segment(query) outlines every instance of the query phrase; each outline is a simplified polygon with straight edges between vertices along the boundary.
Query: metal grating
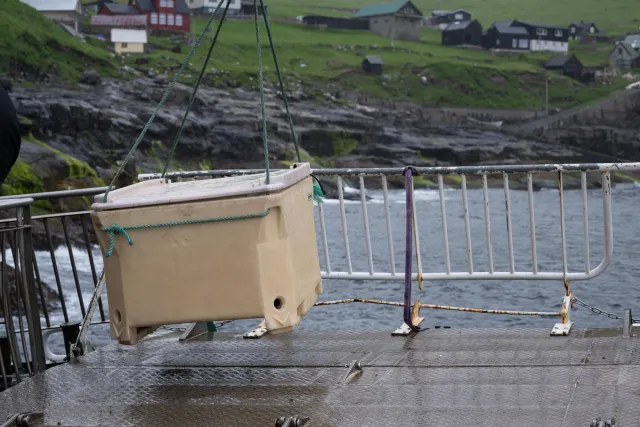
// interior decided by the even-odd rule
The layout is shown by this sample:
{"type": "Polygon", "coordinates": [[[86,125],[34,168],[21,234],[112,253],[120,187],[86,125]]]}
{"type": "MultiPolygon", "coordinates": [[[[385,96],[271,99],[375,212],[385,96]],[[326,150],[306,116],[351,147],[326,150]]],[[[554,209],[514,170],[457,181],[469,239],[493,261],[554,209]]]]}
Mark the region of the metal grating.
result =
{"type": "Polygon", "coordinates": [[[3,393],[0,402],[0,418],[22,411],[44,411],[47,426],[152,426],[184,425],[195,426],[226,425],[273,426],[277,417],[295,415],[311,417],[310,426],[468,425],[569,426],[587,425],[596,417],[610,418],[615,415],[620,425],[633,425],[640,417],[640,366],[632,364],[640,350],[640,338],[584,336],[584,331],[575,330],[569,338],[550,337],[548,331],[454,330],[432,330],[408,337],[392,337],[386,333],[299,332],[256,340],[242,340],[226,334],[217,334],[215,340],[181,343],[169,338],[143,342],[134,348],[113,344],[76,362],[53,368],[3,393]],[[346,365],[353,359],[361,360],[364,366],[362,373],[345,382],[346,365]]]}

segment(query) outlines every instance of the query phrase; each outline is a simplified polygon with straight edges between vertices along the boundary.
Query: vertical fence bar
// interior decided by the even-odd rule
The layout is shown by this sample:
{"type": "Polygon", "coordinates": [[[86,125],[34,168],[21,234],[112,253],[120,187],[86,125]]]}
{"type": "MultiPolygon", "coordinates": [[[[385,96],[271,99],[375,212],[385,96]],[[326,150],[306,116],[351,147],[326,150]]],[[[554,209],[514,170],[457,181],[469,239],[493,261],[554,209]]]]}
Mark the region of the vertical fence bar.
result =
{"type": "Polygon", "coordinates": [[[386,176],[382,174],[381,179],[384,200],[385,216],[386,227],[387,235],[387,239],[389,254],[389,259],[391,272],[392,276],[396,274],[396,270],[394,252],[391,223],[390,210],[389,200],[388,195],[388,185],[386,176]]]}
{"type": "Polygon", "coordinates": [[[423,285],[423,279],[422,281],[423,269],[421,259],[421,250],[418,224],[417,217],[416,201],[414,184],[414,180],[411,180],[411,188],[408,190],[411,191],[412,199],[412,206],[413,212],[412,217],[414,242],[416,258],[417,270],[418,286],[422,291],[423,285]]]}
{"type": "Polygon", "coordinates": [[[444,245],[444,255],[446,271],[447,275],[451,273],[451,269],[449,253],[448,234],[447,230],[446,211],[444,197],[444,193],[443,176],[439,174],[438,177],[439,194],[440,204],[440,208],[442,220],[443,241],[444,245]]]}
{"type": "Polygon", "coordinates": [[[67,223],[67,217],[63,216],[61,220],[66,243],[70,260],[73,275],[80,306],[82,317],[84,317],[86,313],[83,297],[76,267],[75,260],[73,253],[73,248],[69,238],[67,223]]]}
{"type": "MultiPolygon", "coordinates": [[[[87,227],[84,215],[80,219],[82,226],[84,239],[90,264],[91,271],[94,283],[94,288],[96,288],[98,283],[98,279],[96,270],[90,241],[87,227]]],[[[101,318],[101,321],[105,321],[105,316],[101,296],[99,296],[98,301],[98,305],[101,318]]]]}
{"type": "Polygon", "coordinates": [[[4,390],[8,389],[8,376],[5,367],[5,362],[3,352],[4,354],[4,349],[2,343],[3,337],[0,337],[0,374],[2,375],[3,385],[4,386],[3,390],[4,390]]]}
{"type": "MultiPolygon", "coordinates": [[[[13,365],[16,382],[21,382],[20,369],[19,370],[20,362],[16,335],[11,307],[11,289],[8,282],[8,275],[7,273],[8,265],[6,261],[7,256],[7,252],[5,249],[5,236],[7,232],[0,233],[0,247],[2,251],[2,260],[3,264],[2,273],[2,292],[3,296],[2,300],[3,306],[3,314],[5,321],[6,332],[12,359],[13,359],[13,365]]],[[[14,268],[14,276],[17,274],[14,268]]]]}
{"type": "Polygon", "coordinates": [[[47,327],[51,327],[46,300],[44,294],[43,285],[39,271],[35,249],[32,252],[33,265],[35,276],[36,283],[38,284],[38,291],[42,305],[42,309],[45,320],[45,324],[47,327]]]}
{"type": "Polygon", "coordinates": [[[490,209],[489,204],[488,190],[487,175],[482,173],[483,198],[485,225],[486,242],[487,246],[488,264],[489,273],[492,274],[494,273],[494,268],[491,237],[492,239],[491,232],[490,209]]]}
{"type": "Polygon", "coordinates": [[[504,191],[506,210],[507,235],[508,241],[509,263],[510,269],[510,273],[513,274],[515,273],[515,267],[514,254],[512,233],[511,208],[509,182],[508,174],[504,173],[503,175],[504,191]]]}
{"type": "Polygon", "coordinates": [[[589,214],[588,207],[587,179],[587,172],[581,172],[581,184],[583,216],[583,230],[584,236],[583,241],[584,259],[585,273],[589,275],[590,269],[589,225],[588,214],[589,214]]]}
{"type": "Polygon", "coordinates": [[[56,281],[56,285],[60,299],[61,309],[62,310],[65,323],[69,323],[68,311],[67,313],[66,303],[62,287],[59,273],[56,260],[53,243],[49,227],[48,219],[45,218],[43,221],[45,232],[47,239],[54,275],[56,281]]]}
{"type": "Polygon", "coordinates": [[[470,221],[468,208],[467,187],[466,175],[462,174],[461,177],[462,199],[463,203],[464,218],[467,255],[468,267],[469,274],[473,274],[474,269],[473,266],[473,255],[472,251],[471,238],[470,221]]]}
{"type": "Polygon", "coordinates": [[[362,208],[363,216],[364,227],[366,240],[366,246],[368,258],[369,268],[369,273],[372,274],[374,273],[373,259],[372,252],[370,234],[370,229],[368,220],[368,216],[366,202],[366,191],[364,183],[364,177],[360,174],[359,181],[360,191],[362,208]]]}
{"type": "Polygon", "coordinates": [[[317,204],[321,230],[321,234],[323,246],[324,256],[325,254],[326,269],[327,273],[331,273],[331,265],[330,261],[328,245],[326,232],[326,228],[324,214],[323,206],[322,202],[317,204]]]}
{"type": "Polygon", "coordinates": [[[531,173],[527,173],[528,199],[529,208],[530,236],[532,256],[532,263],[533,273],[536,274],[538,273],[537,259],[536,237],[535,218],[535,214],[533,192],[533,178],[531,173]]]}
{"type": "Polygon", "coordinates": [[[566,279],[567,269],[566,245],[565,226],[564,203],[563,182],[563,173],[561,170],[558,174],[559,178],[558,185],[559,191],[560,213],[560,229],[561,233],[562,255],[563,274],[566,279]]]}
{"type": "Polygon", "coordinates": [[[345,250],[345,254],[347,262],[347,270],[349,274],[353,273],[350,251],[350,247],[348,233],[346,214],[344,199],[343,188],[343,180],[339,175],[337,178],[337,182],[339,201],[340,212],[341,218],[343,237],[344,244],[345,250]]]}
{"type": "MultiPolygon", "coordinates": [[[[18,322],[18,331],[27,368],[28,375],[31,376],[33,374],[29,360],[29,353],[27,348],[27,344],[25,336],[25,327],[22,314],[21,303],[22,303],[26,306],[26,300],[23,300],[21,294],[21,289],[24,284],[24,277],[22,271],[24,265],[20,254],[21,248],[18,247],[19,243],[18,236],[20,232],[19,228],[14,231],[14,235],[12,241],[10,239],[10,245],[12,248],[12,255],[15,268],[14,267],[15,281],[15,295],[16,311],[18,322]],[[13,245],[11,244],[13,240],[13,245]]],[[[21,226],[22,208],[17,208],[18,227],[21,226]]],[[[18,354],[18,365],[22,364],[20,357],[18,354]]]]}
{"type": "MultiPolygon", "coordinates": [[[[18,231],[18,236],[20,256],[22,263],[22,269],[21,267],[24,297],[25,311],[29,333],[29,341],[31,353],[31,365],[33,373],[45,372],[46,366],[42,333],[41,328],[36,286],[34,281],[33,260],[34,251],[32,242],[31,217],[31,207],[28,205],[22,208],[22,218],[18,218],[19,222],[24,228],[18,231]]],[[[27,363],[29,367],[29,361],[27,363]]]]}

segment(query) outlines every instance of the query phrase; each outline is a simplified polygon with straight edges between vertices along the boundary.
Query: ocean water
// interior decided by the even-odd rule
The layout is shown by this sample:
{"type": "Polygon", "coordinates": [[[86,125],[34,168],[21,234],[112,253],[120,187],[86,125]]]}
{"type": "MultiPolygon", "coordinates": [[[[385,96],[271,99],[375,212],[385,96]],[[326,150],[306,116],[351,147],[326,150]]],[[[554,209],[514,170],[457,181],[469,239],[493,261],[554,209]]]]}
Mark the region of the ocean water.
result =
{"type": "MultiPolygon", "coordinates": [[[[637,211],[640,188],[633,185],[620,185],[613,189],[613,228],[614,254],[612,263],[603,274],[591,280],[571,283],[574,295],[595,306],[621,315],[624,308],[631,308],[640,318],[640,285],[638,281],[640,270],[640,215],[637,211]]],[[[512,281],[467,280],[463,281],[424,281],[423,291],[414,286],[413,298],[425,303],[480,308],[543,311],[559,311],[564,291],[562,281],[512,281]]],[[[402,324],[402,308],[365,304],[345,304],[333,306],[314,307],[298,326],[299,330],[392,330],[402,324]]],[[[540,271],[562,271],[559,194],[557,190],[543,190],[534,194],[538,265],[540,271]]],[[[445,272],[442,220],[438,191],[416,190],[416,201],[423,271],[445,272]]],[[[439,310],[423,310],[424,326],[477,327],[545,327],[551,329],[557,319],[526,316],[511,316],[469,313],[439,310]]],[[[322,300],[334,300],[353,297],[403,301],[403,281],[353,280],[324,280],[322,300]]],[[[580,191],[564,191],[568,271],[584,272],[582,196],[580,191]]],[[[445,194],[447,228],[452,271],[468,271],[461,190],[447,190],[445,194]]],[[[513,247],[516,271],[530,271],[532,266],[527,192],[511,191],[513,247]]],[[[374,271],[389,272],[390,264],[383,197],[381,192],[371,191],[367,209],[370,226],[374,271]]],[[[492,249],[496,271],[509,271],[504,191],[491,189],[489,193],[491,212],[492,249]]],[[[488,260],[482,190],[468,190],[474,271],[487,271],[488,260]]],[[[350,251],[354,271],[369,271],[361,203],[357,201],[345,201],[345,207],[350,243],[350,251]]],[[[338,200],[326,200],[324,207],[330,263],[332,271],[347,271],[338,200]]],[[[590,264],[593,269],[602,260],[604,249],[602,190],[588,190],[590,264]]],[[[405,192],[400,190],[389,192],[392,237],[396,272],[404,272],[405,228],[405,192]]],[[[61,246],[55,252],[59,272],[63,286],[69,320],[81,320],[82,316],[67,249],[61,246]]],[[[93,278],[86,250],[75,248],[73,252],[82,294],[87,307],[92,294],[93,278]]],[[[601,327],[621,325],[621,323],[577,307],[572,314],[577,327],[601,327]]],[[[54,286],[55,280],[49,252],[38,252],[37,259],[42,281],[54,286]]],[[[96,325],[91,328],[90,341],[97,346],[110,342],[107,325],[96,325]]],[[[237,321],[224,326],[223,330],[243,332],[254,328],[261,319],[237,321]]],[[[326,262],[317,214],[316,225],[321,266],[325,269],[326,262]]],[[[52,326],[63,323],[65,319],[61,310],[49,313],[52,326]]],[[[92,250],[98,275],[102,267],[102,257],[97,247],[92,250]]],[[[106,313],[108,303],[105,292],[103,300],[106,313]]],[[[52,339],[52,348],[61,349],[52,339]]],[[[93,320],[100,320],[97,309],[93,320]]]]}

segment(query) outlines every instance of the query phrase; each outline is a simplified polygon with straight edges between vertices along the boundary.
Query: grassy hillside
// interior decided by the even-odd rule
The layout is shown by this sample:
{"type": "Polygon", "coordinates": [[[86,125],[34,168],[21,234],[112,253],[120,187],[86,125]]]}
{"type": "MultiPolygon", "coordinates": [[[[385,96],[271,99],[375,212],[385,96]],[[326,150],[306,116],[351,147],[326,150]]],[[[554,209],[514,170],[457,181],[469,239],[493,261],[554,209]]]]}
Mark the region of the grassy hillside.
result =
{"type": "Polygon", "coordinates": [[[59,78],[64,80],[77,78],[84,69],[91,68],[96,69],[105,74],[113,74],[116,69],[112,57],[109,52],[105,50],[105,44],[95,41],[84,43],[70,36],[48,19],[34,9],[21,3],[17,0],[1,0],[0,5],[0,68],[0,73],[23,74],[34,80],[40,80],[47,74],[54,78],[59,78]]]}
{"type": "MultiPolygon", "coordinates": [[[[607,85],[583,85],[558,74],[544,72],[542,65],[554,55],[550,53],[496,54],[478,50],[440,46],[440,32],[424,29],[421,42],[396,42],[392,48],[388,39],[363,31],[320,30],[282,22],[281,18],[314,13],[350,15],[349,8],[357,8],[371,0],[272,0],[267,2],[272,20],[272,30],[280,62],[288,83],[301,83],[305,89],[319,94],[344,90],[362,92],[373,96],[414,101],[423,104],[445,106],[478,106],[512,108],[540,108],[544,105],[545,78],[551,76],[549,103],[555,107],[575,106],[598,99],[621,87],[622,81],[607,85]],[[361,69],[363,56],[378,53],[385,62],[384,76],[365,75],[361,69]]],[[[185,43],[167,38],[151,37],[153,52],[146,55],[147,63],[139,66],[139,56],[118,57],[108,50],[108,44],[90,37],[84,42],[73,39],[33,9],[14,0],[0,1],[0,18],[9,25],[0,26],[0,70],[14,74],[26,69],[34,80],[46,73],[63,80],[76,81],[84,69],[95,69],[104,75],[118,75],[121,61],[143,72],[152,71],[172,75],[184,59],[190,47],[185,43]],[[170,52],[177,44],[181,44],[182,54],[170,52]]],[[[599,15],[608,19],[633,20],[632,0],[616,0],[616,6],[598,6],[591,0],[563,0],[561,13],[554,13],[554,19],[548,19],[540,2],[552,4],[547,0],[539,0],[534,7],[521,0],[464,0],[460,5],[427,0],[415,0],[426,15],[433,8],[462,6],[468,8],[485,22],[506,18],[502,15],[491,17],[493,13],[518,13],[518,18],[560,23],[599,15]],[[573,4],[584,16],[574,16],[566,3],[573,4]]],[[[206,82],[213,85],[255,87],[257,66],[255,34],[252,21],[230,21],[225,22],[218,46],[206,73],[206,82]]],[[[572,46],[586,65],[606,65],[610,47],[605,45],[594,48],[576,44],[572,46]]],[[[213,30],[192,60],[183,78],[188,82],[195,80],[204,59],[213,30]]],[[[265,29],[261,26],[265,76],[272,84],[276,81],[265,29]]],[[[202,19],[193,19],[193,34],[199,33],[206,21],[202,19]]]]}

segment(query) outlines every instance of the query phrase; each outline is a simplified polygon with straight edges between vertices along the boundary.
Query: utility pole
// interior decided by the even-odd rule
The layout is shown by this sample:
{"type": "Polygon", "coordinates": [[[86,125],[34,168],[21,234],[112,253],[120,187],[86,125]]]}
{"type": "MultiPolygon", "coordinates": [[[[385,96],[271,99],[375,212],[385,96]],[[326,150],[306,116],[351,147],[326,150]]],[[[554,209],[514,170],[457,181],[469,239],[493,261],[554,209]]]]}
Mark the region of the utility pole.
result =
{"type": "Polygon", "coordinates": [[[546,115],[548,118],[549,114],[549,110],[548,95],[548,87],[549,79],[545,74],[545,101],[546,115]]]}

